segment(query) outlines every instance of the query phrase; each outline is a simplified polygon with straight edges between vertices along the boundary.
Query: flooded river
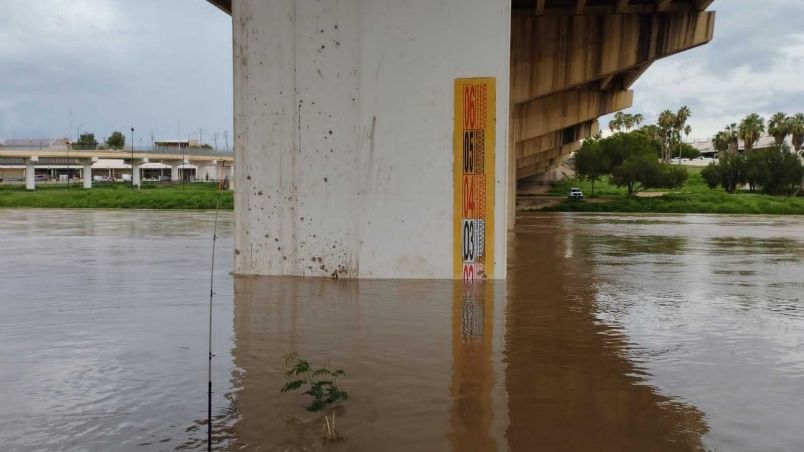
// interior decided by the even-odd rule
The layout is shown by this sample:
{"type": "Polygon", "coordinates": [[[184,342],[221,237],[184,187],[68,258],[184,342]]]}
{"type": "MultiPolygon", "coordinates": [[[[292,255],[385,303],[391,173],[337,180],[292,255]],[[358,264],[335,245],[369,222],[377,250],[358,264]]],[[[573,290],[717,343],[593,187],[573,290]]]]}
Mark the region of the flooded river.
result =
{"type": "MultiPolygon", "coordinates": [[[[214,369],[215,443],[220,450],[549,451],[695,451],[797,451],[804,440],[804,217],[537,215],[521,218],[510,240],[509,280],[475,285],[449,281],[345,281],[231,276],[232,218],[227,212],[222,221],[214,314],[214,369]],[[338,383],[351,397],[335,410],[341,442],[322,445],[322,415],[304,411],[304,395],[282,393],[286,355],[293,352],[316,363],[347,371],[338,383]]],[[[208,284],[213,214],[204,212],[1,210],[0,221],[0,441],[3,451],[95,450],[204,450],[205,444],[208,284]]]]}

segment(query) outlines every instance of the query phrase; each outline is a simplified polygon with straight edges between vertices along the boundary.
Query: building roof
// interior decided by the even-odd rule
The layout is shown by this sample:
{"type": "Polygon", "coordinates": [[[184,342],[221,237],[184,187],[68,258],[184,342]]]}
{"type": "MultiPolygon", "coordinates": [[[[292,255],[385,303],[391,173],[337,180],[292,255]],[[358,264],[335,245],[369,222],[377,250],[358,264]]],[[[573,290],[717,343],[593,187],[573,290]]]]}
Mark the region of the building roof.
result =
{"type": "Polygon", "coordinates": [[[34,139],[11,139],[0,142],[0,146],[7,148],[28,148],[51,149],[65,149],[72,142],[67,138],[59,138],[55,139],[51,138],[36,138],[34,139]]]}
{"type": "MultiPolygon", "coordinates": [[[[702,140],[696,140],[692,143],[692,146],[702,153],[715,152],[715,150],[711,139],[706,139],[702,140]]],[[[763,136],[754,144],[753,149],[761,149],[768,148],[775,145],[775,138],[772,136],[763,136]]],[[[738,150],[745,150],[745,143],[740,139],[738,146],[738,150]]],[[[784,141],[789,145],[791,144],[789,137],[784,141]]]]}

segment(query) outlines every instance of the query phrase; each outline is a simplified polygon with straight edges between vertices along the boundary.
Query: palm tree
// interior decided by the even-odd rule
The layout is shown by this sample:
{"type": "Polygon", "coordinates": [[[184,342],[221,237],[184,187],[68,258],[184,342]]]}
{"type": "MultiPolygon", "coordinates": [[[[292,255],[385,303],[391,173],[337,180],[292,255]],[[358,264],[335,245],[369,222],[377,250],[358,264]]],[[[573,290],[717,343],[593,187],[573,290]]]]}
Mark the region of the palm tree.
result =
{"type": "Polygon", "coordinates": [[[688,137],[691,132],[691,127],[686,123],[692,115],[690,108],[686,105],[681,107],[675,115],[675,123],[673,128],[674,136],[674,144],[678,147],[679,153],[679,158],[680,160],[681,146],[680,147],[682,131],[688,137]]]}
{"type": "Polygon", "coordinates": [[[611,131],[615,133],[621,131],[625,126],[626,119],[624,112],[615,112],[614,119],[609,122],[609,127],[611,131]]]}
{"type": "Polygon", "coordinates": [[[727,136],[729,144],[729,149],[732,153],[736,153],[738,151],[739,143],[739,129],[737,123],[733,123],[726,126],[724,131],[727,136]]]}
{"type": "Polygon", "coordinates": [[[731,138],[729,132],[724,130],[717,133],[712,139],[712,144],[715,150],[718,151],[718,157],[722,157],[725,153],[730,150],[731,146],[731,138]]]}
{"type": "Polygon", "coordinates": [[[639,127],[644,121],[644,116],[641,114],[634,114],[633,117],[634,127],[639,127]]]}
{"type": "MultiPolygon", "coordinates": [[[[800,152],[804,143],[804,113],[799,113],[788,118],[788,130],[792,138],[792,143],[796,152],[800,152]]],[[[804,190],[804,175],[801,180],[799,191],[804,190]]],[[[802,155],[804,155],[803,151],[802,155]]]]}
{"type": "Polygon", "coordinates": [[[662,161],[669,161],[671,153],[672,145],[675,140],[675,128],[677,121],[676,115],[671,110],[666,110],[661,112],[658,119],[657,124],[660,130],[660,133],[662,145],[662,161]]]}
{"type": "Polygon", "coordinates": [[[763,118],[756,113],[752,113],[742,120],[738,128],[739,137],[743,139],[746,153],[750,153],[753,149],[754,146],[765,131],[765,123],[763,118]]]}
{"type": "Polygon", "coordinates": [[[768,123],[768,133],[774,137],[776,145],[780,145],[783,144],[789,132],[789,119],[785,113],[779,112],[772,116],[768,123]]]}
{"type": "Polygon", "coordinates": [[[802,146],[804,146],[804,113],[799,113],[795,115],[790,117],[788,123],[788,131],[792,137],[792,142],[793,146],[796,151],[801,151],[802,146]]]}

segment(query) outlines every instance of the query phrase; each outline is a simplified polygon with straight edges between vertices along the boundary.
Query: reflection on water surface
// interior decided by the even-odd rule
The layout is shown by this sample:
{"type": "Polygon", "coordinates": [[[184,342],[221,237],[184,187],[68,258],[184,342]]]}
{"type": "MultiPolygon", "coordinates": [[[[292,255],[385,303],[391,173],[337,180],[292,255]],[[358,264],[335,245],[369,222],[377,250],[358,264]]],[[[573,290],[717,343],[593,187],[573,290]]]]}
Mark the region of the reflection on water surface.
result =
{"type": "MultiPolygon", "coordinates": [[[[804,439],[796,424],[804,415],[804,303],[801,299],[804,268],[804,220],[793,217],[538,215],[521,219],[511,237],[508,281],[475,284],[447,281],[346,281],[229,276],[224,270],[216,281],[215,368],[216,446],[232,450],[635,450],[794,450],[804,439]],[[341,443],[322,445],[322,414],[305,412],[302,394],[282,394],[285,356],[289,353],[348,372],[340,382],[351,398],[335,410],[341,443]]],[[[0,232],[3,306],[8,315],[0,321],[0,382],[6,404],[0,408],[0,440],[15,450],[134,450],[203,450],[206,376],[205,283],[210,241],[211,213],[5,211],[0,232]]],[[[231,248],[228,217],[220,246],[231,248]]],[[[230,256],[224,257],[221,268],[231,268],[230,256]]]]}

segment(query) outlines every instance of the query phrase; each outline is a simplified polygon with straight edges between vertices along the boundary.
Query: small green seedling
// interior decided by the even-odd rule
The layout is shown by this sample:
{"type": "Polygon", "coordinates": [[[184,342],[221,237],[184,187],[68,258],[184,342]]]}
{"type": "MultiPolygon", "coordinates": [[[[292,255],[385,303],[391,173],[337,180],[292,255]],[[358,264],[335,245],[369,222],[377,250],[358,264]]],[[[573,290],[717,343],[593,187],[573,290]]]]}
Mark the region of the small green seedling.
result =
{"type": "Polygon", "coordinates": [[[313,412],[318,411],[326,407],[348,398],[347,392],[340,390],[336,381],[338,377],[345,376],[344,370],[332,370],[324,366],[314,370],[310,362],[300,359],[297,354],[293,353],[286,358],[286,366],[289,370],[285,373],[288,380],[281,389],[283,393],[297,390],[305,386],[309,387],[303,394],[311,396],[314,400],[306,409],[313,412]]]}

